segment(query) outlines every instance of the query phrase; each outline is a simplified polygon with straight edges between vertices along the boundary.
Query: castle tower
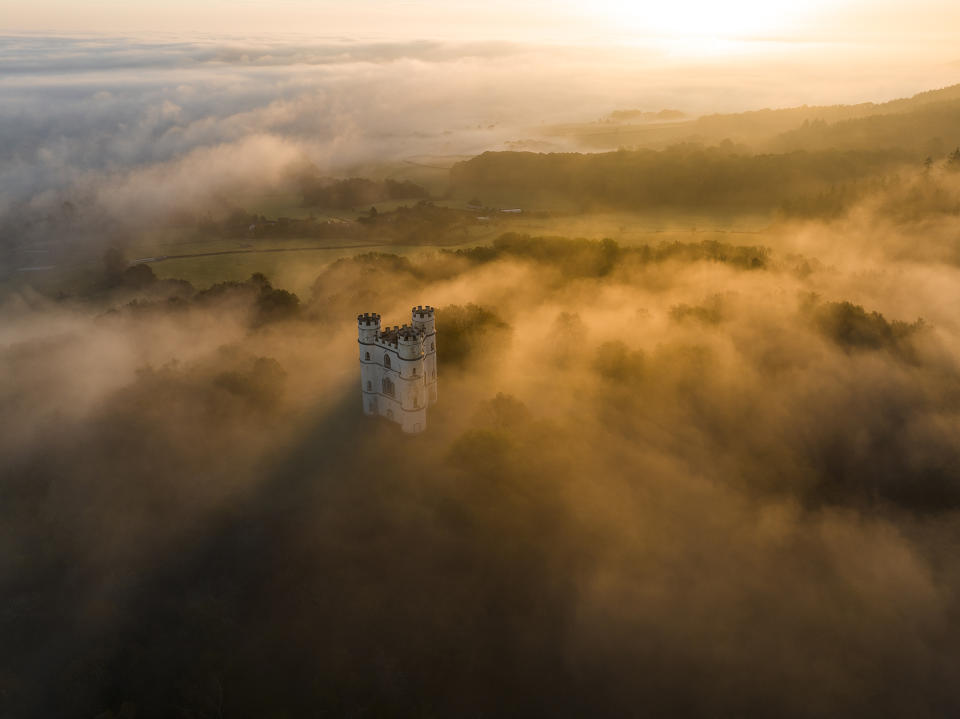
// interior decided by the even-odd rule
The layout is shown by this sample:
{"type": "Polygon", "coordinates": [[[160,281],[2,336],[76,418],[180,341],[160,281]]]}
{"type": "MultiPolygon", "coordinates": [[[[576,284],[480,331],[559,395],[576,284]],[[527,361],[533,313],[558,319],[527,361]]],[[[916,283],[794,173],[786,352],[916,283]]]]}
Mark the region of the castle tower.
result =
{"type": "Polygon", "coordinates": [[[420,433],[426,428],[426,408],[436,400],[436,372],[435,333],[432,308],[420,308],[414,310],[415,322],[410,325],[381,328],[379,314],[364,313],[358,316],[358,340],[363,410],[367,415],[379,415],[398,423],[406,433],[420,433]]]}
{"type": "Polygon", "coordinates": [[[423,334],[424,363],[424,370],[428,401],[432,405],[438,400],[437,377],[436,332],[435,325],[435,309],[431,306],[417,306],[412,309],[412,325],[423,334]]]}
{"type": "Polygon", "coordinates": [[[398,373],[398,396],[400,400],[403,419],[401,423],[405,432],[421,432],[426,426],[427,393],[425,384],[423,338],[420,331],[408,325],[404,325],[397,331],[399,364],[398,373]]]}
{"type": "Polygon", "coordinates": [[[379,407],[378,396],[382,378],[380,368],[374,359],[376,340],[380,334],[381,318],[379,314],[364,313],[358,316],[358,337],[359,359],[361,367],[361,385],[363,408],[364,412],[369,415],[375,415],[379,413],[379,407]]]}

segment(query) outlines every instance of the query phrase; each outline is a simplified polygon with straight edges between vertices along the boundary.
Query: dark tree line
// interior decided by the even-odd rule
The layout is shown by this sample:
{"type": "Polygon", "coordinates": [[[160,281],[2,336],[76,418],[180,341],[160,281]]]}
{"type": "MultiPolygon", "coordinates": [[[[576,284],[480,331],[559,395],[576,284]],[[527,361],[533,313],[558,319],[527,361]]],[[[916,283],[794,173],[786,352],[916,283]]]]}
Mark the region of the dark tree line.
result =
{"type": "Polygon", "coordinates": [[[836,185],[874,177],[893,170],[908,157],[901,151],[832,151],[755,155],[731,154],[720,148],[685,145],[662,151],[644,150],[589,154],[564,153],[546,154],[507,152],[488,152],[454,166],[450,173],[454,194],[463,197],[479,195],[513,203],[568,204],[584,210],[606,208],[633,210],[667,208],[695,210],[706,208],[731,211],[773,210],[792,198],[824,191],[836,185]]]}
{"type": "Polygon", "coordinates": [[[343,179],[313,176],[306,176],[301,179],[300,186],[304,206],[337,209],[350,209],[392,200],[429,199],[430,195],[425,188],[410,181],[398,181],[390,179],[379,181],[358,177],[343,179]]]}

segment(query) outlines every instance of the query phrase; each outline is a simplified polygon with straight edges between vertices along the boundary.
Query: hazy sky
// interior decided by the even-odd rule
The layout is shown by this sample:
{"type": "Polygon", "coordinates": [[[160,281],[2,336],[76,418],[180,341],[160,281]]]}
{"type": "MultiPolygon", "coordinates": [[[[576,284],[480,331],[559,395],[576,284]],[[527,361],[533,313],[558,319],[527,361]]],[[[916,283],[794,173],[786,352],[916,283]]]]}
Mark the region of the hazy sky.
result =
{"type": "Polygon", "coordinates": [[[164,208],[220,192],[225,176],[269,178],[302,157],[333,173],[375,162],[406,161],[414,157],[471,155],[542,137],[542,125],[595,120],[616,109],[679,109],[692,115],[775,107],[883,101],[960,82],[960,48],[954,36],[960,24],[960,2],[873,0],[673,0],[630,4],[613,0],[472,0],[465,2],[370,0],[0,0],[0,223],[9,211],[44,213],[61,201],[59,192],[108,197],[118,216],[135,216],[126,199],[139,207],[145,199],[164,208]],[[174,188],[169,198],[156,188],[174,188]]]}
{"type": "Polygon", "coordinates": [[[922,48],[952,40],[960,19],[960,4],[949,0],[775,0],[672,0],[668,2],[622,2],[618,0],[476,0],[449,2],[435,0],[172,0],[0,0],[0,28],[7,31],[105,32],[242,33],[294,32],[318,36],[344,33],[367,36],[442,37],[450,39],[503,39],[573,43],[630,42],[661,38],[773,38],[797,41],[889,42],[901,50],[906,46],[922,48]]]}

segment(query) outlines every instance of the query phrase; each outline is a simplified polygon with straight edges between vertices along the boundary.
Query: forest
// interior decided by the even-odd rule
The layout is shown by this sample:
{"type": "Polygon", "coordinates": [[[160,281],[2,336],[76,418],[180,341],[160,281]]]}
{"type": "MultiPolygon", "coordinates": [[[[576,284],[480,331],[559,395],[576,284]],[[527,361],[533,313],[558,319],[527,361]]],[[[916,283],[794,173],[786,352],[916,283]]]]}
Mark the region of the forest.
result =
{"type": "MultiPolygon", "coordinates": [[[[689,109],[709,84],[697,71],[685,93],[640,91],[621,66],[610,83],[593,88],[594,54],[571,50],[534,77],[524,63],[549,49],[502,44],[376,43],[228,45],[82,43],[19,38],[14,45],[32,57],[0,91],[0,290],[0,718],[219,719],[226,717],[946,717],[960,715],[960,215],[960,85],[893,100],[729,111],[720,79],[708,113],[689,109]],[[356,317],[370,311],[396,326],[424,303],[436,307],[439,396],[420,435],[362,413],[356,317]],[[464,84],[465,66],[483,79],[464,84]]],[[[801,97],[778,69],[752,97],[801,97]]]]}
{"type": "Polygon", "coordinates": [[[803,198],[811,198],[839,187],[857,188],[856,198],[879,186],[885,176],[892,176],[908,162],[910,155],[901,150],[789,152],[782,154],[742,154],[733,147],[705,147],[697,145],[678,145],[665,150],[622,150],[608,153],[584,154],[485,153],[455,166],[451,171],[451,191],[461,197],[477,195],[507,203],[570,207],[587,212],[614,208],[638,211],[665,208],[676,210],[706,208],[734,214],[754,211],[773,212],[803,198]]]}
{"type": "MultiPolygon", "coordinates": [[[[319,266],[309,292],[300,296],[259,275],[197,288],[109,250],[94,281],[80,291],[5,305],[0,448],[7,459],[0,514],[0,586],[6,599],[0,664],[3,710],[9,716],[166,717],[352,715],[521,715],[723,714],[941,716],[955,711],[956,573],[960,372],[956,318],[930,294],[955,284],[960,255],[931,255],[898,239],[903,228],[879,213],[871,226],[784,230],[776,247],[695,239],[623,245],[614,240],[505,233],[488,245],[402,254],[359,252],[319,266]],[[423,301],[437,306],[440,397],[423,436],[411,437],[360,412],[353,316],[367,310],[397,323],[423,301]],[[807,685],[820,687],[802,707],[789,697],[807,685]]],[[[925,231],[952,243],[949,216],[925,231]]]]}

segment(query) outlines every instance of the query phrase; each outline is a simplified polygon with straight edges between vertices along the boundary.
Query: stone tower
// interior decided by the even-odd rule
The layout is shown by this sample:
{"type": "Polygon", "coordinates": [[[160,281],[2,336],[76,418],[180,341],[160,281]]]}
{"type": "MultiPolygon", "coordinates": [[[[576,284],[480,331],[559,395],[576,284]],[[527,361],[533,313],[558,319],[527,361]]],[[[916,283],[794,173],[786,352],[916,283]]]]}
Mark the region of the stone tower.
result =
{"type": "Polygon", "coordinates": [[[426,429],[426,409],[437,400],[436,335],[433,307],[418,306],[412,310],[412,324],[382,328],[380,314],[365,313],[358,316],[358,341],[363,409],[366,414],[382,416],[401,425],[404,432],[419,433],[426,429]]]}
{"type": "Polygon", "coordinates": [[[412,326],[423,334],[424,342],[424,370],[429,404],[433,404],[438,400],[437,379],[435,312],[432,306],[419,306],[412,309],[412,326]]]}

